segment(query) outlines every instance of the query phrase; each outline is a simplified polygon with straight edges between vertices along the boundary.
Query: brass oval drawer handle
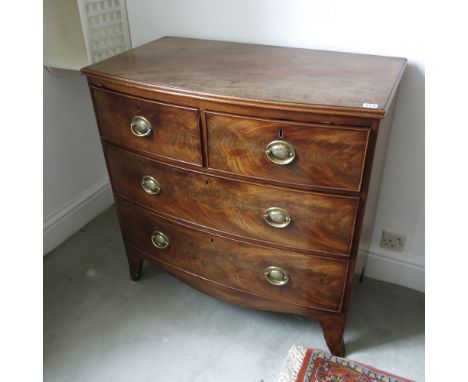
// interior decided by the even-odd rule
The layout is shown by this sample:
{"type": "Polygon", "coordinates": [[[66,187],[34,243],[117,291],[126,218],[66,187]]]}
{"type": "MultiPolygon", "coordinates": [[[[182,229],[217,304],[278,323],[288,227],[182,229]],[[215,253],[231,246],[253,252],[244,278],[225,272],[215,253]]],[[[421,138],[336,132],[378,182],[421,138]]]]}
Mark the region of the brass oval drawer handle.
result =
{"type": "Polygon", "coordinates": [[[144,175],[141,181],[141,185],[144,191],[152,195],[156,195],[160,193],[161,189],[159,182],[153,177],[148,175],[144,175]]]}
{"type": "Polygon", "coordinates": [[[270,207],[265,211],[264,216],[265,221],[271,226],[275,228],[284,228],[288,226],[291,222],[291,218],[287,210],[277,207],[270,207]]]}
{"type": "Polygon", "coordinates": [[[285,165],[291,163],[295,158],[296,154],[293,146],[289,143],[285,141],[281,140],[275,140],[271,142],[266,146],[266,154],[269,160],[276,164],[285,165]]]}
{"type": "Polygon", "coordinates": [[[152,127],[150,122],[145,118],[137,115],[138,116],[134,116],[130,125],[131,130],[134,135],[138,137],[145,137],[151,134],[152,130],[152,127]]]}
{"type": "Polygon", "coordinates": [[[169,239],[165,234],[160,231],[154,231],[151,236],[151,240],[154,246],[159,249],[165,249],[169,247],[170,243],[169,239]]]}
{"type": "Polygon", "coordinates": [[[279,267],[274,266],[270,266],[265,269],[264,274],[266,278],[269,283],[274,285],[281,286],[287,284],[289,280],[289,276],[287,272],[283,269],[279,267]]]}

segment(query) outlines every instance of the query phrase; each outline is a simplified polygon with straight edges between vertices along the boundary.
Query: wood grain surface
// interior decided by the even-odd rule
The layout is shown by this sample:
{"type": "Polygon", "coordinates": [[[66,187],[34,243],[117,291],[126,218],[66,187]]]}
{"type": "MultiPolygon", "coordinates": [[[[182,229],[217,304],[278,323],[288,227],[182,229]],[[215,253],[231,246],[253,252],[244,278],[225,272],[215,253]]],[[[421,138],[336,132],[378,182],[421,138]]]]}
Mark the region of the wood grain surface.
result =
{"type": "Polygon", "coordinates": [[[312,256],[302,255],[297,253],[243,243],[212,235],[173,222],[151,213],[124,200],[118,200],[118,206],[122,219],[124,234],[128,243],[151,256],[180,269],[186,270],[201,277],[239,290],[285,302],[311,308],[339,311],[341,307],[348,265],[348,261],[335,260],[312,256]],[[289,275],[289,282],[282,286],[272,285],[265,279],[264,270],[271,265],[283,268],[289,275]],[[170,238],[170,247],[163,250],[154,247],[151,241],[151,233],[156,230],[162,232],[170,238]]]}
{"type": "Polygon", "coordinates": [[[106,158],[115,193],[161,213],[228,234],[250,239],[284,248],[343,256],[349,256],[352,242],[359,199],[352,197],[344,197],[314,193],[255,184],[222,178],[180,168],[165,165],[105,144],[106,158]],[[268,225],[263,216],[265,211],[271,207],[278,207],[286,209],[291,217],[291,224],[284,228],[276,228],[268,225]],[[161,191],[156,195],[147,194],[141,186],[141,179],[146,175],[150,175],[160,183],[161,191]]]}
{"type": "Polygon", "coordinates": [[[369,129],[365,129],[307,124],[241,117],[207,112],[207,127],[208,167],[230,173],[234,173],[265,180],[272,180],[288,185],[292,184],[353,191],[360,191],[369,133],[369,129]],[[290,143],[295,149],[296,157],[292,163],[285,165],[279,165],[269,160],[265,153],[267,144],[275,140],[281,140],[290,143]]]}
{"type": "Polygon", "coordinates": [[[327,345],[334,355],[344,356],[343,336],[361,234],[366,243],[376,209],[378,190],[397,92],[407,59],[181,38],[165,37],[82,69],[88,78],[126,247],[131,279],[139,280],[144,259],[148,260],[205,293],[247,307],[306,315],[320,320],[327,345]],[[293,162],[283,166],[272,163],[265,153],[266,145],[275,139],[291,143],[297,153],[293,162]],[[293,220],[283,230],[269,226],[262,217],[269,206],[286,209],[293,220]],[[147,138],[137,138],[130,132],[130,122],[136,114],[150,120],[154,130],[147,138]],[[291,277],[285,286],[269,284],[264,273],[268,266],[280,267],[291,277]],[[149,196],[140,185],[143,175],[153,176],[160,183],[161,193],[149,196]],[[150,240],[153,230],[162,231],[170,238],[170,247],[165,250],[157,249],[150,240]]]}
{"type": "Polygon", "coordinates": [[[164,37],[90,66],[81,71],[86,74],[117,78],[136,83],[143,83],[156,89],[178,89],[197,95],[213,95],[237,99],[245,99],[276,103],[304,104],[327,108],[350,109],[383,116],[395,85],[399,81],[407,59],[401,58],[270,46],[172,37],[164,37]],[[363,108],[364,102],[377,105],[376,109],[363,108]]]}
{"type": "Polygon", "coordinates": [[[168,158],[201,166],[202,162],[199,121],[199,111],[195,109],[160,103],[153,102],[104,90],[92,88],[92,92],[99,128],[103,139],[131,148],[136,149],[148,154],[164,158],[168,158]],[[153,131],[148,137],[138,137],[133,134],[130,128],[131,121],[136,115],[145,117],[151,124],[153,131]]]}

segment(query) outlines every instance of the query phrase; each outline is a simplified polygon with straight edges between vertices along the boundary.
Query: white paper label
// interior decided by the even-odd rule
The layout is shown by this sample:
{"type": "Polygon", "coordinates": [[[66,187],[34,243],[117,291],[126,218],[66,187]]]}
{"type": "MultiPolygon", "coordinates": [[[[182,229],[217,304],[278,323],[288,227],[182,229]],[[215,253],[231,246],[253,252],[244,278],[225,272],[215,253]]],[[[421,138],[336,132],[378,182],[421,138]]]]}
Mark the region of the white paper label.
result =
{"type": "Polygon", "coordinates": [[[368,103],[363,103],[363,108],[377,109],[378,108],[378,104],[368,103]]]}

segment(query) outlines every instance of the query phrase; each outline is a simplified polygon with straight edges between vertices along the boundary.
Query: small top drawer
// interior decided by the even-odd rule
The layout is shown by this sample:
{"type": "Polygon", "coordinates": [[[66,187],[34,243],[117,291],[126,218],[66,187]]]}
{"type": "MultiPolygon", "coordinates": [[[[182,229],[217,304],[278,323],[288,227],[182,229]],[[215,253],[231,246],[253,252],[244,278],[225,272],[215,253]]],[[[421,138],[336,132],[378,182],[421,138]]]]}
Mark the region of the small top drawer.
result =
{"type": "Polygon", "coordinates": [[[249,118],[208,112],[207,116],[209,168],[259,179],[270,180],[283,184],[353,191],[357,192],[360,190],[370,129],[319,125],[249,118]]]}
{"type": "Polygon", "coordinates": [[[172,159],[201,166],[202,162],[199,123],[199,111],[195,109],[154,102],[119,94],[101,89],[91,88],[95,106],[100,132],[103,138],[118,144],[135,149],[154,156],[172,159]]]}

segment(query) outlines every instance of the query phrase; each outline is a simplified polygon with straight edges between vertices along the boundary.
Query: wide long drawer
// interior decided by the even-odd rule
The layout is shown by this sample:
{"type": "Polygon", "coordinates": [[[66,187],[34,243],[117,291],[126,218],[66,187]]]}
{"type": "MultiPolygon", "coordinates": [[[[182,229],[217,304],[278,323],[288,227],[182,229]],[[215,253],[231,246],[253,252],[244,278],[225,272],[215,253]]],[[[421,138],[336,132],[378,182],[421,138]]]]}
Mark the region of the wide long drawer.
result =
{"type": "Polygon", "coordinates": [[[352,191],[360,191],[369,136],[369,129],[333,126],[251,118],[207,112],[208,148],[208,164],[210,168],[229,173],[277,182],[283,184],[352,191]]]}
{"type": "Polygon", "coordinates": [[[358,198],[328,195],[256,184],[218,177],[198,172],[162,164],[106,144],[104,147],[112,183],[116,193],[159,212],[221,232],[266,243],[272,243],[282,248],[314,252],[322,252],[345,256],[350,253],[358,204],[358,198]]]}
{"type": "Polygon", "coordinates": [[[149,101],[100,89],[91,88],[101,135],[106,139],[123,146],[138,150],[153,156],[172,159],[201,166],[202,162],[199,122],[199,111],[196,109],[149,101]]]}
{"type": "Polygon", "coordinates": [[[118,206],[124,234],[126,242],[150,256],[170,265],[204,278],[224,285],[257,295],[292,304],[313,308],[340,311],[349,263],[349,261],[329,259],[259,246],[220,237],[167,220],[129,202],[118,199],[118,206]]]}

